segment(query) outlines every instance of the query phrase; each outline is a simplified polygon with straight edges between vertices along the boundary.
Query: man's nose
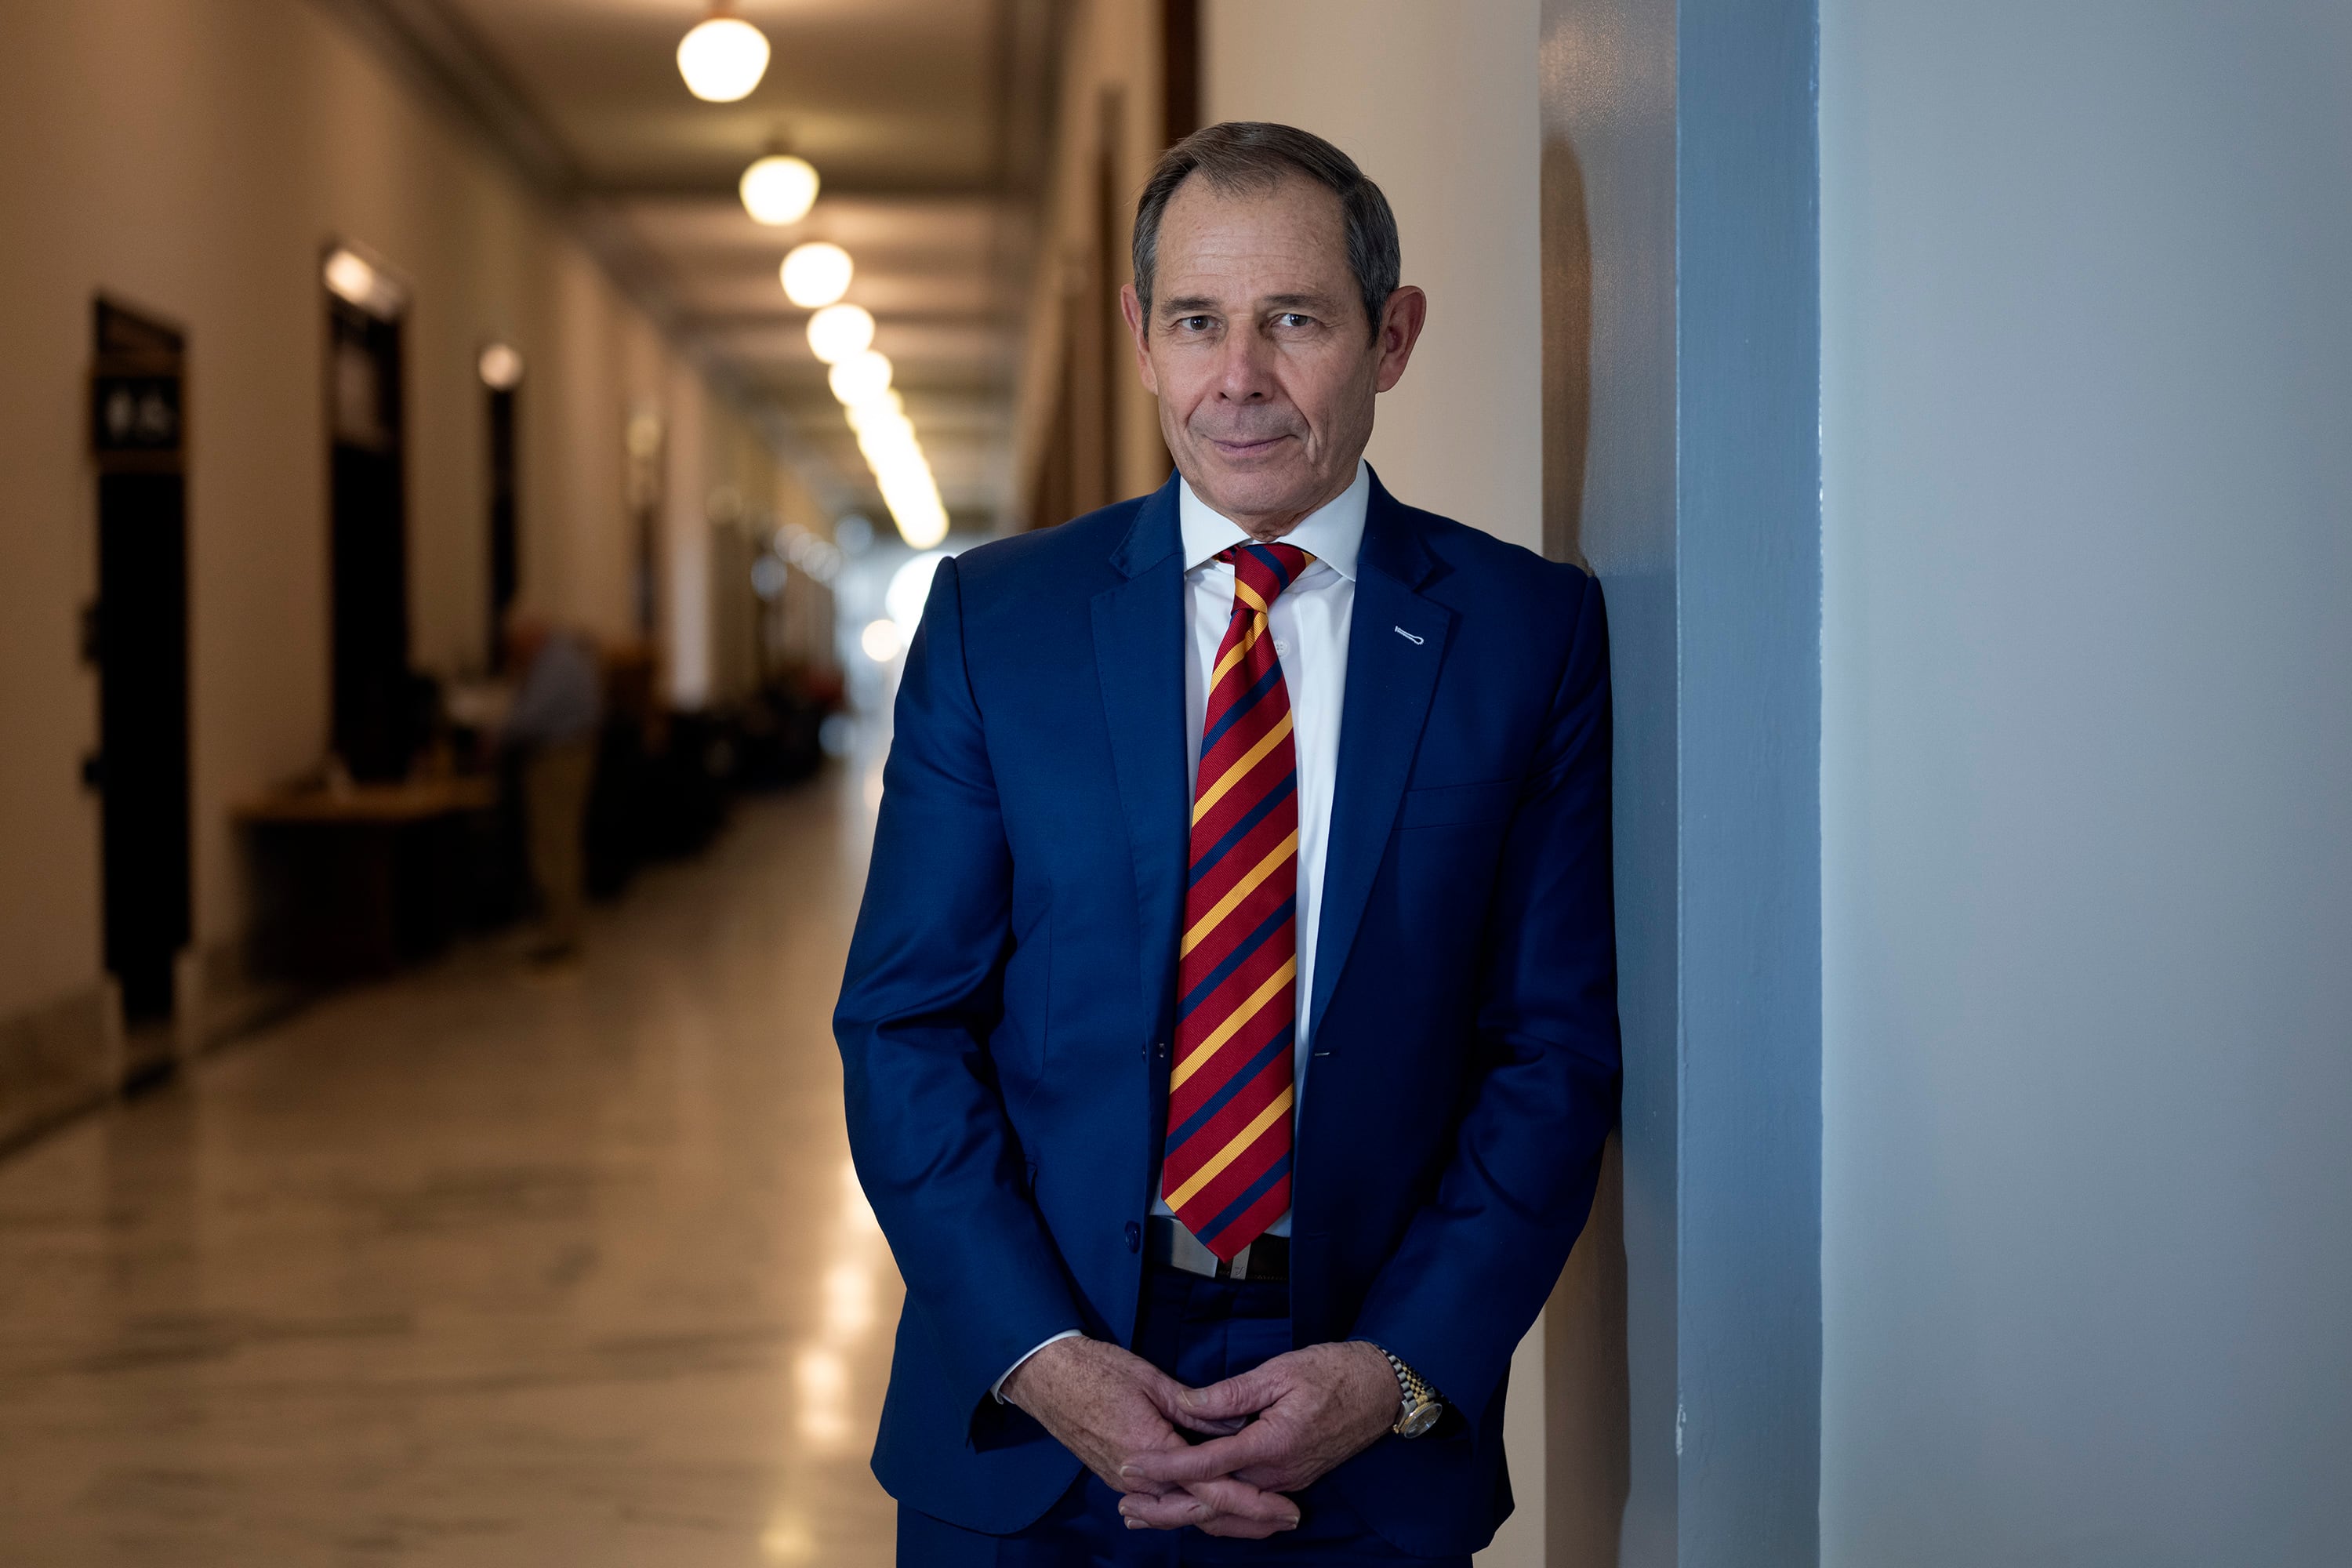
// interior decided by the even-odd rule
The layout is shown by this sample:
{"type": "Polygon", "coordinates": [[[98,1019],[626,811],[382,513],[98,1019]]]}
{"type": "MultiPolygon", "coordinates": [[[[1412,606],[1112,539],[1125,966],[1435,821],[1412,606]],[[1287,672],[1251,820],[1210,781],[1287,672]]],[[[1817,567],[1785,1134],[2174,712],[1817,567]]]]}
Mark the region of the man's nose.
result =
{"type": "Polygon", "coordinates": [[[1216,388],[1219,400],[1234,403],[1254,403],[1270,400],[1275,391],[1270,349],[1255,332],[1231,335],[1223,346],[1216,388]]]}

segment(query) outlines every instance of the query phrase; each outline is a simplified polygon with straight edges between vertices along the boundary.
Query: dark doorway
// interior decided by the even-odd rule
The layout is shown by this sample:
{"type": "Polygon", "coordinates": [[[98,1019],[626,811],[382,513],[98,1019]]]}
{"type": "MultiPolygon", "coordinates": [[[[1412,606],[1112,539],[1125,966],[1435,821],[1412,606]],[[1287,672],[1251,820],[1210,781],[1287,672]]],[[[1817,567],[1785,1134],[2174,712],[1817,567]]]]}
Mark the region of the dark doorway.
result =
{"type": "Polygon", "coordinates": [[[330,407],[333,746],[354,779],[393,781],[404,776],[420,736],[409,669],[404,493],[404,444],[401,324],[397,316],[378,314],[331,292],[328,296],[328,399],[330,407]]]}
{"type": "Polygon", "coordinates": [[[1199,105],[1201,22],[1199,0],[1161,0],[1163,147],[1171,146],[1200,127],[1199,105]]]}
{"type": "Polygon", "coordinates": [[[488,521],[489,582],[488,642],[489,668],[502,669],[505,660],[504,621],[516,599],[520,587],[518,411],[516,388],[488,388],[489,472],[488,521]]]}
{"type": "Polygon", "coordinates": [[[91,439],[99,465],[98,601],[91,616],[89,647],[100,675],[100,749],[89,775],[100,792],[105,964],[120,985],[125,1019],[134,1024],[166,1018],[173,1012],[173,961],[191,935],[187,571],[184,424],[184,340],[177,331],[100,299],[96,305],[91,439]]]}
{"type": "Polygon", "coordinates": [[[630,417],[625,433],[626,472],[625,499],[633,526],[632,596],[633,617],[638,635],[650,642],[659,625],[660,574],[656,539],[663,497],[667,430],[659,415],[641,410],[630,417]]]}

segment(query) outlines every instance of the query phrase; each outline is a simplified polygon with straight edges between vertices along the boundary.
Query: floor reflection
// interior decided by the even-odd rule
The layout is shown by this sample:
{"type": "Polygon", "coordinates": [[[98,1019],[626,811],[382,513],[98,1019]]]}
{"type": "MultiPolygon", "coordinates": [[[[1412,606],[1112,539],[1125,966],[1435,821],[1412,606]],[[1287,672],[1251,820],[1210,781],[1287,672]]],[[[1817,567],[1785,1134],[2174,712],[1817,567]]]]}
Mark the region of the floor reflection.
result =
{"type": "Polygon", "coordinates": [[[863,769],[847,768],[796,797],[751,805],[706,861],[650,875],[594,926],[589,962],[569,973],[530,974],[506,948],[479,948],[415,978],[346,995],[205,1063],[165,1091],[68,1130],[0,1166],[0,1563],[37,1564],[827,1564],[886,1563],[891,1508],[865,1468],[901,1291],[887,1249],[848,1169],[828,1020],[864,865],[868,811],[863,769]]]}

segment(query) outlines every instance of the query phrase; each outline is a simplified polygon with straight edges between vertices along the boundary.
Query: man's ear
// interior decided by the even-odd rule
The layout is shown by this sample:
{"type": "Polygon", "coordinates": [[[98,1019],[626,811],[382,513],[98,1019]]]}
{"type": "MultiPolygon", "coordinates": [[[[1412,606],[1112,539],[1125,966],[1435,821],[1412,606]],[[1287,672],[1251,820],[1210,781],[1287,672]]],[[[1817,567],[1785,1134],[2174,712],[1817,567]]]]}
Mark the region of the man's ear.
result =
{"type": "Polygon", "coordinates": [[[1122,285],[1119,293],[1120,310],[1129,330],[1135,354],[1138,373],[1144,388],[1156,397],[1159,392],[1156,376],[1148,351],[1148,329],[1136,290],[1131,283],[1122,285]]]}
{"type": "Polygon", "coordinates": [[[1384,306],[1377,342],[1376,391],[1384,393],[1393,387],[1402,378],[1426,320],[1427,300],[1424,290],[1415,286],[1402,285],[1392,291],[1384,306]]]}

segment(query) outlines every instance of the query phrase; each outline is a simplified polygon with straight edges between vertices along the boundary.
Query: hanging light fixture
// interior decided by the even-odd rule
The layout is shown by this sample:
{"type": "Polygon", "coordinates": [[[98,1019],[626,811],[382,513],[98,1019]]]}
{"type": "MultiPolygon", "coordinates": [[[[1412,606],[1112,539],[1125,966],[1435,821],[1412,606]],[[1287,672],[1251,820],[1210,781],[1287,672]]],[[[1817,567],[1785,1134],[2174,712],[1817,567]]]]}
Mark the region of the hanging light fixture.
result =
{"type": "Polygon", "coordinates": [[[808,340],[817,358],[827,364],[837,363],[871,347],[877,327],[871,314],[857,305],[837,303],[819,310],[811,317],[807,328],[808,340]]]}
{"type": "Polygon", "coordinates": [[[713,15],[691,29],[681,40],[677,52],[677,65],[688,87],[698,98],[713,102],[733,102],[745,97],[760,83],[769,62],[771,50],[763,33],[748,22],[725,14],[723,5],[714,6],[713,15]]]}
{"type": "Polygon", "coordinates": [[[829,242],[813,241],[795,247],[785,258],[779,272],[783,289],[793,304],[807,309],[816,309],[835,303],[845,293],[854,271],[853,260],[844,248],[829,242]]]}
{"type": "Polygon", "coordinates": [[[828,384],[838,401],[851,407],[878,400],[889,391],[894,369],[887,356],[869,349],[835,363],[828,374],[828,384]]]}
{"type": "Polygon", "coordinates": [[[759,159],[746,168],[738,185],[741,200],[750,216],[763,226],[784,226],[799,222],[810,211],[819,189],[819,174],[807,161],[791,154],[771,154],[759,159]]]}
{"type": "Polygon", "coordinates": [[[871,353],[852,357],[835,366],[831,378],[836,396],[844,402],[845,416],[895,524],[908,543],[919,551],[929,549],[946,536],[950,522],[938,486],[911,421],[906,416],[904,398],[894,387],[874,392],[872,384],[887,379],[891,368],[884,357],[871,353]],[[879,367],[864,363],[880,359],[879,367]]]}
{"type": "Polygon", "coordinates": [[[870,426],[878,426],[905,420],[905,401],[902,394],[894,387],[881,396],[845,406],[845,416],[852,429],[861,433],[870,426]]]}

